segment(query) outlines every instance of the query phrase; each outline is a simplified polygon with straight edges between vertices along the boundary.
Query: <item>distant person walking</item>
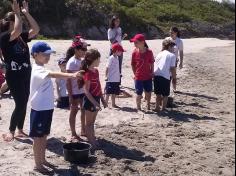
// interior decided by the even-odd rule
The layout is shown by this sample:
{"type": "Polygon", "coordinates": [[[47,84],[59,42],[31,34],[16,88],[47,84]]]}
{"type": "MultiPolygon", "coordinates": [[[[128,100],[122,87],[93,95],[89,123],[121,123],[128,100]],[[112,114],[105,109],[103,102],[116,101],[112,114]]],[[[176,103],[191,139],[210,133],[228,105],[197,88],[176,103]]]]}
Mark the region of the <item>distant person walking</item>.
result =
{"type": "MultiPolygon", "coordinates": [[[[120,20],[118,16],[113,16],[110,22],[110,25],[108,31],[108,40],[110,41],[111,45],[110,55],[112,55],[112,45],[116,43],[120,43],[118,44],[122,45],[122,40],[124,40],[128,35],[125,33],[126,34],[122,35],[122,30],[120,26],[120,20]]],[[[123,57],[123,53],[120,57],[119,55],[119,67],[121,75],[122,78],[122,69],[123,57]]]]}
{"type": "MultiPolygon", "coordinates": [[[[177,68],[179,63],[179,68],[182,69],[183,67],[184,53],[183,49],[184,50],[183,42],[181,38],[179,37],[181,37],[179,29],[176,27],[171,27],[170,32],[170,37],[165,38],[167,39],[171,39],[176,45],[174,49],[174,53],[176,57],[177,61],[176,59],[176,66],[177,68]]],[[[176,92],[177,90],[177,82],[173,82],[172,80],[173,91],[176,92]]]]}
{"type": "Polygon", "coordinates": [[[31,66],[29,49],[27,43],[38,34],[39,30],[39,26],[29,13],[28,3],[25,0],[23,3],[23,7],[20,7],[16,0],[13,0],[12,8],[13,12],[10,12],[6,14],[4,19],[0,23],[0,46],[6,67],[6,80],[14,100],[15,104],[15,108],[12,114],[9,129],[9,133],[3,135],[4,141],[8,142],[12,141],[16,137],[26,137],[27,135],[23,132],[23,128],[26,114],[26,110],[30,89],[31,66]],[[22,23],[21,13],[23,13],[27,20],[30,26],[30,30],[26,32],[22,31],[22,23]],[[15,137],[15,131],[18,127],[18,133],[15,137]]]}

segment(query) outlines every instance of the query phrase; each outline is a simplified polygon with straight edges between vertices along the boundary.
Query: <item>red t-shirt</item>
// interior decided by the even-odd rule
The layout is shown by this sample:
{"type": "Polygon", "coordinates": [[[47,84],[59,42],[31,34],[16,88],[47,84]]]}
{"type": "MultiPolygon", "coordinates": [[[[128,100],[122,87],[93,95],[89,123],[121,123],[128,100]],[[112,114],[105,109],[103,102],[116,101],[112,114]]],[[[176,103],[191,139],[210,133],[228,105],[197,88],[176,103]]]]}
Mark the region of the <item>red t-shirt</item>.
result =
{"type": "Polygon", "coordinates": [[[90,91],[91,95],[96,96],[102,96],[102,90],[99,78],[99,73],[97,69],[95,69],[95,71],[88,70],[85,74],[83,78],[85,82],[88,81],[90,81],[90,88],[89,93],[90,91]]]}
{"type": "Polygon", "coordinates": [[[152,68],[152,67],[155,61],[154,59],[153,52],[151,50],[147,49],[148,50],[144,53],[140,53],[138,49],[135,49],[132,55],[132,66],[134,66],[136,71],[135,72],[135,79],[138,80],[148,80],[152,79],[152,73],[153,75],[152,68]]]}

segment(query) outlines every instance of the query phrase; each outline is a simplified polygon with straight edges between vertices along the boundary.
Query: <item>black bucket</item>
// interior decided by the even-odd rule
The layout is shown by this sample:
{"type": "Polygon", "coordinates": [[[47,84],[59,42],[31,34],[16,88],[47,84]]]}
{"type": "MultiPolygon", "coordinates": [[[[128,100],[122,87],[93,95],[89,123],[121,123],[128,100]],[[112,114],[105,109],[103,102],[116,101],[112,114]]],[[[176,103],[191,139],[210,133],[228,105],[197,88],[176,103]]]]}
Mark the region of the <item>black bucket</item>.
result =
{"type": "Polygon", "coordinates": [[[82,142],[78,143],[70,143],[63,145],[63,147],[64,159],[69,162],[74,163],[85,163],[87,162],[89,158],[90,152],[92,146],[88,143],[82,142]]]}

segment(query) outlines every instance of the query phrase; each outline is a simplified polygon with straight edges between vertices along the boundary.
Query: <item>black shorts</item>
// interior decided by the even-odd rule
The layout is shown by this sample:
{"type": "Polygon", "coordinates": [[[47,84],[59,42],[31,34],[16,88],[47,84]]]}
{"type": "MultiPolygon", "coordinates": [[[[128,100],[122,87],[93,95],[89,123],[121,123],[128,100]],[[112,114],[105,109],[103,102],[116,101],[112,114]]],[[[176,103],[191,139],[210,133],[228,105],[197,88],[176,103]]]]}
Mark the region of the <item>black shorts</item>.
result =
{"type": "Polygon", "coordinates": [[[119,95],[120,93],[120,82],[107,82],[105,88],[105,93],[110,95],[111,94],[119,95]]]}
{"type": "Polygon", "coordinates": [[[43,137],[50,134],[52,120],[53,112],[55,110],[38,111],[34,111],[36,110],[31,109],[30,118],[30,131],[29,136],[32,137],[43,137]]]}
{"type": "MultiPolygon", "coordinates": [[[[96,112],[97,110],[96,111],[96,106],[93,106],[95,105],[91,102],[90,101],[87,97],[88,96],[84,96],[83,101],[83,109],[87,111],[96,112]]],[[[100,105],[101,97],[100,96],[93,96],[93,97],[100,105]]]]}
{"type": "Polygon", "coordinates": [[[57,100],[57,104],[56,107],[59,108],[63,109],[64,108],[69,108],[70,107],[69,98],[70,97],[61,97],[57,100]]]}
{"type": "Polygon", "coordinates": [[[156,95],[169,96],[170,94],[170,85],[171,81],[163,77],[159,76],[155,76],[154,81],[154,91],[156,95]]]}

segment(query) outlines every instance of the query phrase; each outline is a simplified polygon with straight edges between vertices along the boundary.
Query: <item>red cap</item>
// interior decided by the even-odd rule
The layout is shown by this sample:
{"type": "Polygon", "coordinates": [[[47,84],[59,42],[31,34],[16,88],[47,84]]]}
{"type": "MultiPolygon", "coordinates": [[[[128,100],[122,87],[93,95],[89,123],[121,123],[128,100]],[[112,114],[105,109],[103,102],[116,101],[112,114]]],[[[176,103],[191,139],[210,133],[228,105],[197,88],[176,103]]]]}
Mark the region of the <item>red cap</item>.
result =
{"type": "Polygon", "coordinates": [[[131,39],[130,42],[143,41],[145,41],[145,36],[142,34],[138,34],[134,36],[135,37],[131,39]]]}
{"type": "Polygon", "coordinates": [[[121,52],[125,52],[125,51],[122,46],[118,43],[116,43],[112,45],[112,51],[114,52],[118,51],[121,52]]]}

